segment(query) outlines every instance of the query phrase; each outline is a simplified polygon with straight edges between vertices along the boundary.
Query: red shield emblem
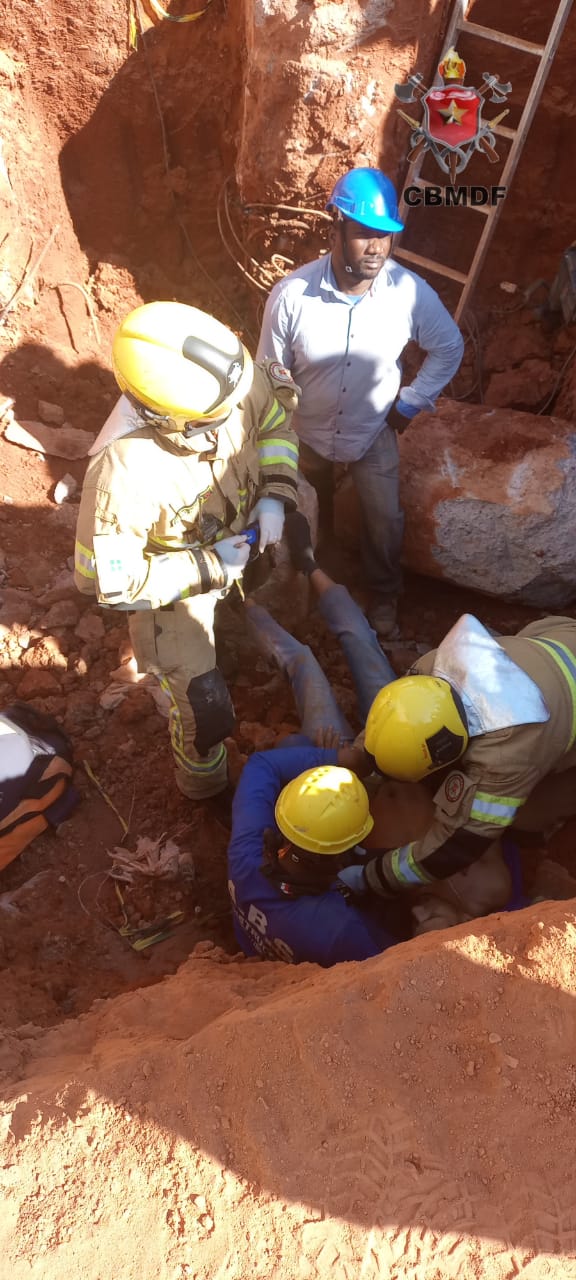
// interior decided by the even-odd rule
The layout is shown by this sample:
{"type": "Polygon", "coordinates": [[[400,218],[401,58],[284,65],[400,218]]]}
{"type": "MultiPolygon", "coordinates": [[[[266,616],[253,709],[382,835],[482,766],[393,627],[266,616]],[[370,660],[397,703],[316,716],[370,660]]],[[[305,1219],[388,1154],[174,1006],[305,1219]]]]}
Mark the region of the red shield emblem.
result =
{"type": "Polygon", "coordinates": [[[427,135],[436,142],[449,149],[456,149],[472,141],[479,134],[482,100],[475,89],[455,85],[431,88],[422,98],[425,111],[424,129],[427,135]]]}

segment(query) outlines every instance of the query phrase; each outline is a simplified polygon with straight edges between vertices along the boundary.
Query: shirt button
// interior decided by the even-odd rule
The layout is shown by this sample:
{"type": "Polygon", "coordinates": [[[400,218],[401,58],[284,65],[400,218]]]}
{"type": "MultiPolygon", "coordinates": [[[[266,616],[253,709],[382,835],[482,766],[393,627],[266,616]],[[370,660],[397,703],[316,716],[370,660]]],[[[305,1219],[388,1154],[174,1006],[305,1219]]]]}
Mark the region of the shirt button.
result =
{"type": "Polygon", "coordinates": [[[350,367],[351,363],[349,360],[347,363],[347,367],[350,367]]]}
{"type": "Polygon", "coordinates": [[[339,410],[338,413],[339,416],[341,416],[343,412],[342,410],[339,410]]]}
{"type": "Polygon", "coordinates": [[[345,387],[341,389],[343,390],[341,391],[346,392],[346,388],[345,387]]]}

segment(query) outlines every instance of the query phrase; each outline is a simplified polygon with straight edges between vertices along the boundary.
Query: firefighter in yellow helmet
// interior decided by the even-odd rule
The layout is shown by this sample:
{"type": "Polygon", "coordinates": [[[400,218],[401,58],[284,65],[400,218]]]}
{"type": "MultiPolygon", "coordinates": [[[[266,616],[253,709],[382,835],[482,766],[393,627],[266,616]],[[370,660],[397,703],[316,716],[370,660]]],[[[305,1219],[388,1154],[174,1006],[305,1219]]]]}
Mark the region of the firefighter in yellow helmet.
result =
{"type": "Polygon", "coordinates": [[[81,593],[95,595],[102,607],[128,612],[130,633],[139,670],[156,674],[170,701],[170,733],[179,789],[192,799],[216,795],[228,784],[224,738],[234,730],[234,714],[228,690],[215,662],[214,619],[216,605],[242,576],[251,548],[242,531],[253,522],[259,527],[259,551],[281,540],[285,510],[296,506],[298,447],[289,419],[297,403],[298,389],[278,361],[254,365],[248,351],[233,333],[213,317],[193,307],[173,302],[157,302],[138,307],[121,323],[113,342],[113,369],[122,394],[94,444],[82,492],[75,553],[75,581],[81,593]]]}
{"type": "Polygon", "coordinates": [[[350,887],[360,891],[367,889],[384,896],[446,878],[474,863],[511,825],[528,830],[542,830],[552,822],[565,819],[576,812],[576,620],[565,617],[549,617],[524,627],[517,635],[496,638],[472,615],[462,616],[436,650],[418,660],[409,676],[392,682],[377,695],[368,714],[364,741],[365,751],[383,774],[406,781],[418,781],[442,770],[434,797],[435,817],[423,838],[379,855],[364,868],[343,873],[350,887]]]}

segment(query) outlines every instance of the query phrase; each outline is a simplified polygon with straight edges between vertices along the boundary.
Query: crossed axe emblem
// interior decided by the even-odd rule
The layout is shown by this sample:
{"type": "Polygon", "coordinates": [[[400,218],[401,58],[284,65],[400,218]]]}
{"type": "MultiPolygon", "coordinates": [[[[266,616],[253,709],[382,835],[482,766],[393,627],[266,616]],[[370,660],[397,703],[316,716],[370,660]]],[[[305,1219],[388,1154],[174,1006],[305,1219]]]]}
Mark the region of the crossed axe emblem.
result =
{"type": "MultiPolygon", "coordinates": [[[[467,162],[462,148],[457,152],[452,152],[446,160],[441,160],[436,141],[428,136],[421,123],[400,108],[399,113],[413,129],[412,144],[408,157],[409,163],[414,163],[423,152],[431,146],[442,168],[449,172],[451,183],[467,162]]],[[[511,82],[502,83],[497,76],[482,72],[483,87],[475,91],[480,99],[498,103],[505,102],[512,89],[511,82]]],[[[424,85],[422,75],[417,72],[408,77],[407,83],[395,86],[395,95],[402,102],[406,104],[423,100],[431,90],[424,85]]],[[[494,136],[491,130],[502,121],[508,113],[508,109],[482,125],[474,145],[483,151],[492,164],[500,159],[494,147],[494,136]]]]}

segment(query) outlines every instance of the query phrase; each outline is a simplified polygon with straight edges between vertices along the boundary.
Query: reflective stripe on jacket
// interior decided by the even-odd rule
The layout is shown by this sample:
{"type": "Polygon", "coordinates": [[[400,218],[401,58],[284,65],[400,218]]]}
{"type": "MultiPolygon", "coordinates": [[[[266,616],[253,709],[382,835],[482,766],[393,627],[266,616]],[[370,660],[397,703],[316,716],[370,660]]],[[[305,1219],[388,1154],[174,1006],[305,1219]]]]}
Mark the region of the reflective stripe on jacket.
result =
{"type": "MultiPolygon", "coordinates": [[[[498,838],[510,827],[536,785],[548,774],[576,766],[576,620],[564,617],[549,617],[524,627],[516,636],[498,637],[498,642],[517,665],[532,678],[541,691],[551,716],[547,722],[512,727],[472,738],[462,760],[445,776],[434,797],[435,818],[424,838],[378,857],[367,871],[368,882],[375,893],[412,887],[454,874],[480,857],[487,844],[498,838]]],[[[435,655],[434,651],[417,660],[411,674],[432,674],[435,655]]]]}
{"type": "MultiPolygon", "coordinates": [[[[119,607],[158,607],[210,589],[212,582],[189,553],[192,548],[212,546],[220,537],[241,531],[246,526],[249,512],[259,497],[277,497],[288,509],[296,504],[298,456],[298,443],[289,423],[298,392],[289,376],[272,364],[272,368],[255,366],[253,387],[243,402],[217,430],[214,451],[199,455],[181,434],[166,434],[149,426],[130,431],[91,458],[86,474],[78,518],[75,557],[75,581],[79,590],[119,607]],[[96,562],[101,548],[101,563],[116,592],[99,582],[96,562]]],[[[126,401],[127,411],[133,422],[133,411],[126,401]]]]}

